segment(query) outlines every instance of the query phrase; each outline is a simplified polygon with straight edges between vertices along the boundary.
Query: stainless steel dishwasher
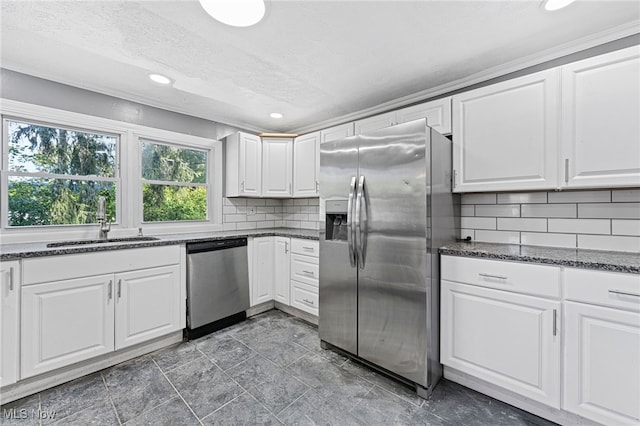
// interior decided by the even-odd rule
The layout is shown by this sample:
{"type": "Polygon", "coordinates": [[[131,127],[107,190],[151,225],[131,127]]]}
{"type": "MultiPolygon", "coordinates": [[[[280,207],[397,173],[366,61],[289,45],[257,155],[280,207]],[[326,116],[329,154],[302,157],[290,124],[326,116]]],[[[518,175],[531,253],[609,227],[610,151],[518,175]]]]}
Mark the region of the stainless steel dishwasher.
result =
{"type": "Polygon", "coordinates": [[[250,306],[248,269],[247,238],[236,238],[232,239],[187,244],[187,328],[184,336],[189,339],[197,338],[246,319],[246,311],[250,306]]]}

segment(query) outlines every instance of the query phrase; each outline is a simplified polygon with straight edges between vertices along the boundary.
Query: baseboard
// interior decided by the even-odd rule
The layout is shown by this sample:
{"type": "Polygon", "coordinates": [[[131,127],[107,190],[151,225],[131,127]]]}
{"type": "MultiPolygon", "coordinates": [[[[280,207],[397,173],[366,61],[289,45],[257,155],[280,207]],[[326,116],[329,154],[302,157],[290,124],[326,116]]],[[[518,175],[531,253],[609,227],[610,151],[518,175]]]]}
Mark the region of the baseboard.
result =
{"type": "Polygon", "coordinates": [[[274,309],[274,302],[275,301],[271,300],[270,301],[259,304],[249,308],[246,312],[246,316],[249,317],[257,315],[268,311],[274,309]]]}
{"type": "Polygon", "coordinates": [[[49,372],[0,388],[1,405],[59,385],[104,369],[165,347],[183,341],[183,331],[181,330],[165,336],[124,349],[100,356],[49,372]]]}
{"type": "Polygon", "coordinates": [[[602,426],[602,425],[569,412],[553,408],[510,391],[450,367],[444,366],[444,377],[449,380],[460,384],[464,386],[506,403],[543,418],[563,425],[602,426]]]}
{"type": "Polygon", "coordinates": [[[318,327],[318,317],[314,315],[308,313],[297,308],[286,305],[279,302],[275,300],[275,308],[293,316],[297,317],[318,327]]]}

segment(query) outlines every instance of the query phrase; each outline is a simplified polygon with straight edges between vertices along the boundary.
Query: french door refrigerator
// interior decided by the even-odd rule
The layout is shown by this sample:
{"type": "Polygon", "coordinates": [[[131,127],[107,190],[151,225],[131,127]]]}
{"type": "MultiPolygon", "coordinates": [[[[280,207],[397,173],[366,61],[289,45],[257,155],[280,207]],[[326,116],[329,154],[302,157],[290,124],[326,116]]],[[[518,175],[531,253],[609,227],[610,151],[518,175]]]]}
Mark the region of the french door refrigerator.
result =
{"type": "Polygon", "coordinates": [[[335,347],[415,385],[417,393],[426,398],[443,373],[439,360],[439,268],[438,247],[454,240],[459,219],[451,190],[451,141],[428,127],[425,118],[372,132],[320,144],[320,214],[321,220],[320,237],[319,332],[323,347],[335,347]]]}

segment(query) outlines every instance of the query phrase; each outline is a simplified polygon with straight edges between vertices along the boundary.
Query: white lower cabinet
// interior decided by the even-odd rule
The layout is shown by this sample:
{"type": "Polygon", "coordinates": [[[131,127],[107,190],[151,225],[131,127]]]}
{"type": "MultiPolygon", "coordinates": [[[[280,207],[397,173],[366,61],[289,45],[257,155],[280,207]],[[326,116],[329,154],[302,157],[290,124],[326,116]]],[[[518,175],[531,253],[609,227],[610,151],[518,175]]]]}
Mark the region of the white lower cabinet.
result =
{"type": "Polygon", "coordinates": [[[274,274],[273,278],[274,286],[274,299],[279,302],[288,305],[290,304],[290,290],[289,286],[290,274],[290,238],[284,237],[274,237],[274,274]]]}
{"type": "Polygon", "coordinates": [[[27,259],[23,261],[24,277],[21,290],[20,355],[20,380],[117,350],[180,330],[184,325],[185,281],[181,274],[181,248],[176,246],[150,248],[27,259]],[[42,268],[47,268],[53,281],[44,281],[42,268]],[[131,269],[131,263],[149,266],[143,269],[131,269]],[[99,272],[108,269],[114,272],[91,275],[89,271],[99,272]]]}
{"type": "Polygon", "coordinates": [[[441,363],[556,408],[560,408],[560,367],[561,351],[560,338],[557,327],[557,319],[561,306],[561,302],[521,294],[446,281],[442,281],[442,330],[441,363]]]}
{"type": "Polygon", "coordinates": [[[640,425],[640,277],[635,275],[606,272],[566,269],[567,298],[573,300],[565,302],[565,325],[564,408],[568,411],[603,424],[612,425],[640,425]]]}
{"type": "Polygon", "coordinates": [[[110,274],[90,277],[25,286],[22,290],[21,352],[22,356],[21,369],[21,378],[26,378],[110,352],[114,350],[114,275],[110,274]]]}
{"type": "Polygon", "coordinates": [[[20,275],[20,261],[6,261],[0,263],[0,386],[5,386],[16,382],[18,378],[19,336],[19,295],[21,282],[20,275]]]}
{"type": "Polygon", "coordinates": [[[250,305],[255,306],[273,300],[274,298],[273,274],[274,268],[274,241],[273,237],[257,237],[252,239],[251,245],[252,255],[252,268],[250,280],[250,305]]]}
{"type": "Polygon", "coordinates": [[[305,239],[282,237],[257,237],[252,239],[250,243],[251,257],[251,293],[252,297],[251,306],[257,305],[274,300],[285,305],[293,307],[316,316],[318,315],[318,260],[319,242],[305,239]]]}
{"type": "Polygon", "coordinates": [[[179,275],[180,269],[177,265],[116,274],[114,282],[117,286],[116,291],[115,349],[120,349],[158,337],[179,329],[181,320],[179,275]]]}

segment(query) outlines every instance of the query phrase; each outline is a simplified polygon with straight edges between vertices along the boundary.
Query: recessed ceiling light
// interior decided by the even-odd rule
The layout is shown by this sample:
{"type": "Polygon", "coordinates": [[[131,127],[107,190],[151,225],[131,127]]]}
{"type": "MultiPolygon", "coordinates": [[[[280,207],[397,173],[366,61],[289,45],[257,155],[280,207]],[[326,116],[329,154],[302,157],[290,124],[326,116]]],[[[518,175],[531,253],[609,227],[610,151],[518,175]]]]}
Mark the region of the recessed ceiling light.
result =
{"type": "Polygon", "coordinates": [[[270,114],[270,117],[276,119],[278,119],[283,118],[283,114],[275,112],[274,112],[270,114]]]}
{"type": "Polygon", "coordinates": [[[558,10],[567,6],[575,1],[576,0],[545,0],[544,5],[545,10],[549,11],[553,11],[558,10]]]}
{"type": "Polygon", "coordinates": [[[171,83],[171,79],[163,75],[155,73],[151,73],[150,75],[149,73],[149,78],[153,81],[160,84],[166,85],[171,83]]]}
{"type": "Polygon", "coordinates": [[[231,26],[240,27],[245,27],[253,25],[259,22],[263,17],[265,13],[265,4],[263,0],[199,0],[202,7],[208,14],[218,21],[231,26]]]}

